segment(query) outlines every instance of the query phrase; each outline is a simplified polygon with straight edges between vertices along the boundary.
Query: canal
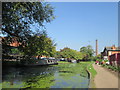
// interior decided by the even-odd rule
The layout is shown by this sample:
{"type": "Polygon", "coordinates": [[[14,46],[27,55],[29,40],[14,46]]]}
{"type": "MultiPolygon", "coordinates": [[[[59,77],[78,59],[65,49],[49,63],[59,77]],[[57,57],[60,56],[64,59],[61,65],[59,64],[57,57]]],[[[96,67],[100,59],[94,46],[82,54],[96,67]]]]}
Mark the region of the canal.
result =
{"type": "Polygon", "coordinates": [[[47,66],[43,66],[25,67],[16,67],[18,68],[12,67],[4,67],[2,71],[2,88],[88,88],[89,86],[89,75],[87,71],[86,72],[86,68],[90,62],[82,62],[80,63],[68,63],[55,65],[47,66]]]}

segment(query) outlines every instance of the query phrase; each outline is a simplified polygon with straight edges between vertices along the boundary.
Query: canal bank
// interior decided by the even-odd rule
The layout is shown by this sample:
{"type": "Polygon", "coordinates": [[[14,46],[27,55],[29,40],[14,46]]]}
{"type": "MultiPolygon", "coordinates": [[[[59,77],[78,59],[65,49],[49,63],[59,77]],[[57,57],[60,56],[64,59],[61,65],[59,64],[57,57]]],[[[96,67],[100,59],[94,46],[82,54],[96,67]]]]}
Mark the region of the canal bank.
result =
{"type": "Polygon", "coordinates": [[[89,74],[89,80],[90,78],[89,84],[89,88],[96,88],[95,84],[94,79],[97,73],[93,66],[94,62],[93,61],[88,65],[87,70],[89,74]]]}

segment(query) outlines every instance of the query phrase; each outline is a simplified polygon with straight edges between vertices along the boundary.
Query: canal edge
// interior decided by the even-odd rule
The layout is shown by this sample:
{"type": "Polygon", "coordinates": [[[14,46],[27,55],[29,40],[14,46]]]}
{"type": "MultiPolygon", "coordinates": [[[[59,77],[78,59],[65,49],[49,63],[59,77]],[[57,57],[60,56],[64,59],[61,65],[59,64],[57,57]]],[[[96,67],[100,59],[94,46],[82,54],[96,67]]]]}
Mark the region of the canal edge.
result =
{"type": "Polygon", "coordinates": [[[96,88],[95,84],[94,79],[92,76],[92,74],[89,70],[88,67],[89,69],[91,64],[94,65],[92,64],[94,63],[90,63],[87,67],[86,71],[88,72],[89,84],[89,88],[96,88]]]}

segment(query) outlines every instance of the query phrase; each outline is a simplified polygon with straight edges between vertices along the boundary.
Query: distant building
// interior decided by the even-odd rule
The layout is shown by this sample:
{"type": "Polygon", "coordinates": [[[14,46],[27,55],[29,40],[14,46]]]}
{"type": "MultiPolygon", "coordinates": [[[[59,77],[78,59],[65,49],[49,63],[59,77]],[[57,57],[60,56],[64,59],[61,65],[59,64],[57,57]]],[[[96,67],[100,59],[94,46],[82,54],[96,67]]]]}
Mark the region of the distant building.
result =
{"type": "Polygon", "coordinates": [[[15,37],[13,38],[12,39],[12,43],[11,41],[10,46],[17,47],[22,44],[18,42],[16,37],[15,37]]]}
{"type": "MultiPolygon", "coordinates": [[[[19,41],[17,37],[11,37],[13,38],[9,38],[10,39],[10,43],[7,43],[8,47],[9,45],[11,49],[12,48],[13,50],[13,48],[17,48],[21,45],[24,47],[25,47],[25,41],[24,41],[21,43],[19,41]],[[23,46],[22,44],[23,42],[23,46]]],[[[6,42],[8,38],[8,37],[0,37],[0,44],[5,43],[6,43],[6,42]]],[[[35,58],[46,58],[48,56],[40,55],[42,56],[38,55],[40,56],[35,56],[35,58]]]]}
{"type": "MultiPolygon", "coordinates": [[[[11,37],[11,42],[7,44],[14,47],[17,47],[22,44],[18,42],[17,37],[13,37],[12,39],[11,37]]],[[[8,37],[1,37],[0,40],[0,44],[5,42],[7,38],[8,37]]]]}
{"type": "Polygon", "coordinates": [[[103,51],[102,53],[101,51],[101,55],[102,59],[107,60],[109,60],[109,56],[117,53],[120,53],[120,47],[115,47],[115,45],[111,46],[113,47],[105,47],[103,51]]]}

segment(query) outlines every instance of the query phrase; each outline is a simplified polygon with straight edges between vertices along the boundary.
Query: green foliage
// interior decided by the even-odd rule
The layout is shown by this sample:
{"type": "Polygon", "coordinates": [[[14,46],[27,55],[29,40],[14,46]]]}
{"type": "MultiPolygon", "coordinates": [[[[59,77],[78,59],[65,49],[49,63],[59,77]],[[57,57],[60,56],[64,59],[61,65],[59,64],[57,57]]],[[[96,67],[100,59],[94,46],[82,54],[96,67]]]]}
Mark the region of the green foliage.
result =
{"type": "Polygon", "coordinates": [[[61,58],[62,56],[60,52],[61,51],[56,51],[55,56],[57,58],[61,58]]]}
{"type": "Polygon", "coordinates": [[[120,72],[120,66],[118,66],[117,70],[120,72]]]}
{"type": "Polygon", "coordinates": [[[42,75],[40,76],[34,77],[24,82],[24,86],[21,88],[51,88],[49,87],[55,83],[51,81],[54,81],[54,76],[52,75],[48,75],[46,76],[42,75]]]}
{"type": "Polygon", "coordinates": [[[92,65],[94,62],[91,62],[89,66],[87,67],[89,72],[90,72],[92,76],[90,77],[94,78],[97,73],[95,69],[94,69],[92,65]]]}
{"type": "Polygon", "coordinates": [[[70,64],[70,62],[64,61],[58,61],[58,64],[70,64]]]}
{"type": "Polygon", "coordinates": [[[90,88],[95,88],[95,84],[94,79],[97,73],[92,64],[95,62],[93,61],[88,65],[87,70],[89,71],[90,75],[90,88]]]}
{"type": "Polygon", "coordinates": [[[43,56],[41,55],[50,56],[54,56],[56,50],[54,49],[56,49],[55,46],[55,45],[51,39],[47,36],[46,32],[43,31],[42,33],[38,35],[39,34],[36,34],[29,38],[27,42],[26,41],[26,46],[22,49],[25,55],[34,56],[39,56],[37,55],[43,56]]]}
{"type": "Polygon", "coordinates": [[[100,65],[103,67],[104,67],[108,66],[105,64],[100,65]]]}
{"type": "MultiPolygon", "coordinates": [[[[44,29],[44,25],[43,23],[47,22],[47,23],[51,22],[54,18],[53,12],[53,8],[49,3],[43,2],[3,2],[2,5],[2,32],[5,36],[6,34],[6,39],[2,41],[3,53],[4,54],[9,54],[10,49],[11,51],[9,44],[13,42],[14,41],[13,38],[16,38],[16,41],[20,43],[20,46],[17,48],[23,52],[22,48],[23,49],[25,47],[26,43],[30,45],[26,45],[28,46],[32,46],[28,48],[27,46],[25,49],[25,55],[28,51],[28,55],[33,55],[35,50],[36,50],[36,45],[33,49],[34,44],[38,43],[39,45],[39,42],[36,42],[36,41],[44,40],[44,37],[46,38],[46,36],[40,36],[42,37],[38,40],[34,34],[34,33],[38,34],[39,31],[44,29]],[[35,31],[34,32],[31,28],[31,25],[37,25],[39,29],[35,31]],[[31,50],[28,50],[29,49],[31,50]]],[[[48,54],[49,53],[43,50],[42,49],[42,53],[48,54]]],[[[53,54],[53,52],[49,54],[52,56],[53,54]]],[[[54,49],[49,49],[52,50],[54,49]]],[[[47,41],[48,43],[48,40],[47,41]]]]}
{"type": "Polygon", "coordinates": [[[97,58],[96,62],[97,61],[99,61],[99,64],[103,64],[104,60],[102,59],[97,58]]]}
{"type": "Polygon", "coordinates": [[[2,90],[2,83],[0,83],[0,89],[2,90]]]}
{"type": "Polygon", "coordinates": [[[68,78],[66,79],[72,79],[70,78],[76,74],[79,74],[84,77],[88,77],[88,75],[86,71],[87,67],[90,63],[91,62],[80,62],[82,63],[72,64],[73,63],[65,64],[60,64],[57,66],[59,69],[60,74],[61,72],[61,77],[62,75],[64,79],[68,78]]]}
{"type": "Polygon", "coordinates": [[[15,84],[14,83],[14,86],[12,81],[10,82],[3,82],[2,85],[2,89],[10,90],[10,88],[17,88],[21,86],[22,84],[23,86],[23,83],[19,85],[15,84]]]}
{"type": "Polygon", "coordinates": [[[15,48],[11,49],[11,54],[22,55],[23,55],[23,51],[22,53],[18,48],[15,48]]]}
{"type": "Polygon", "coordinates": [[[110,60],[104,60],[104,62],[108,62],[110,60]]]}
{"type": "Polygon", "coordinates": [[[97,61],[102,62],[104,60],[100,59],[97,59],[97,61]]]}
{"type": "Polygon", "coordinates": [[[75,50],[71,49],[67,47],[63,48],[65,49],[61,49],[61,50],[56,52],[56,57],[61,57],[70,59],[74,59],[79,60],[77,59],[82,59],[83,56],[82,53],[75,50]]]}
{"type": "Polygon", "coordinates": [[[80,49],[80,52],[84,53],[84,59],[87,60],[91,59],[92,55],[93,57],[94,51],[92,48],[93,47],[89,45],[85,47],[81,47],[80,49]]]}
{"type": "Polygon", "coordinates": [[[19,50],[17,49],[11,49],[12,54],[20,53],[19,52],[19,50]]]}
{"type": "Polygon", "coordinates": [[[50,6],[50,4],[43,2],[3,2],[2,5],[2,21],[3,21],[2,25],[3,33],[6,33],[7,35],[19,37],[24,37],[24,40],[27,35],[29,35],[33,31],[31,30],[30,29],[30,23],[31,25],[36,23],[40,26],[44,26],[43,23],[45,22],[49,22],[54,19],[53,12],[53,7],[50,6]]]}
{"type": "Polygon", "coordinates": [[[119,67],[117,66],[115,66],[103,64],[101,66],[112,70],[115,71],[119,71],[119,67]]]}
{"type": "Polygon", "coordinates": [[[100,54],[96,56],[94,56],[93,55],[92,60],[95,61],[98,59],[101,59],[101,54],[100,54]]]}
{"type": "MultiPolygon", "coordinates": [[[[31,78],[25,81],[24,81],[20,84],[16,84],[10,85],[14,82],[4,82],[3,81],[2,86],[3,90],[5,88],[21,88],[30,89],[30,90],[34,88],[50,88],[50,86],[54,84],[55,83],[51,81],[54,81],[54,76],[49,74],[50,75],[45,76],[43,75],[31,78]]],[[[46,90],[47,89],[45,89],[45,90],[46,90]]]]}

